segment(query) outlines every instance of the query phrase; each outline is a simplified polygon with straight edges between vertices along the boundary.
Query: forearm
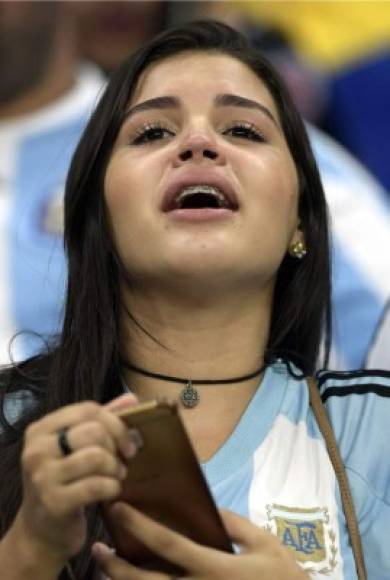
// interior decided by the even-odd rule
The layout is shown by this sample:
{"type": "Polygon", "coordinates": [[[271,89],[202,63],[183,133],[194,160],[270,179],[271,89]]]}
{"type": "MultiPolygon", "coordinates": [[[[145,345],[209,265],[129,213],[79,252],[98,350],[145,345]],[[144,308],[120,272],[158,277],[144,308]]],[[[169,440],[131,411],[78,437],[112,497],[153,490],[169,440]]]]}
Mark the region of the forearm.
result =
{"type": "Polygon", "coordinates": [[[7,577],[7,580],[38,580],[57,580],[58,577],[65,564],[53,556],[30,537],[25,534],[16,521],[15,523],[0,542],[0,564],[1,576],[7,577]]]}

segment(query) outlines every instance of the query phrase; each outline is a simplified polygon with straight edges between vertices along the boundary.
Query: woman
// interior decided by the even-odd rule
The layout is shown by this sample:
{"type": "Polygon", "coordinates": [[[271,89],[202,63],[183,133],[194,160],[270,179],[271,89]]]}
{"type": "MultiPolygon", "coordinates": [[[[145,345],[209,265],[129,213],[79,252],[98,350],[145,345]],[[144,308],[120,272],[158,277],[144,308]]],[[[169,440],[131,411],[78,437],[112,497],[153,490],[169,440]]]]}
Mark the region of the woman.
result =
{"type": "MultiPolygon", "coordinates": [[[[187,578],[290,578],[355,578],[355,568],[333,469],[311,409],[304,375],[314,371],[323,331],[327,355],[329,344],[329,260],[325,202],[319,177],[300,118],[275,73],[231,28],[212,22],[200,22],[161,35],[122,66],[112,78],[74,156],[67,183],[65,239],[69,262],[69,283],[63,331],[58,343],[48,352],[4,374],[4,450],[2,456],[2,534],[0,563],[10,579],[98,578],[100,572],[112,578],[163,579],[166,574],[141,571],[108,551],[103,525],[92,506],[98,501],[116,500],[126,469],[119,457],[133,457],[136,446],[112,410],[160,395],[179,402],[183,418],[219,507],[229,508],[222,515],[230,537],[242,548],[240,555],[223,554],[198,545],[152,522],[128,506],[113,502],[112,511],[121,526],[159,553],[188,570],[187,578]]],[[[390,468],[382,461],[386,449],[375,447],[384,431],[384,410],[390,387],[389,375],[323,374],[320,378],[344,461],[349,469],[370,578],[385,578],[388,555],[379,538],[386,537],[387,505],[384,491],[390,468]],[[345,396],[356,391],[358,382],[366,395],[331,397],[335,390],[345,396]],[[371,443],[373,452],[369,460],[361,452],[371,443]],[[343,432],[343,416],[349,429],[343,432]]]]}

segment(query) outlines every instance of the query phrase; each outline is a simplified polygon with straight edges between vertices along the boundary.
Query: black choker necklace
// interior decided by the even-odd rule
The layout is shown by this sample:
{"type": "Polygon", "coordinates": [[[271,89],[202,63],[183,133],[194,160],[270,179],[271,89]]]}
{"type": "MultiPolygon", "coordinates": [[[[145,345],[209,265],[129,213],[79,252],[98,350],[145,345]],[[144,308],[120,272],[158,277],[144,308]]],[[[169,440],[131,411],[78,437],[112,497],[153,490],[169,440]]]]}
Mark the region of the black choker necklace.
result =
{"type": "Polygon", "coordinates": [[[194,380],[154,373],[135,366],[123,360],[122,362],[125,367],[132,371],[150,378],[166,381],[180,383],[185,385],[180,394],[180,399],[183,405],[188,408],[194,407],[198,404],[200,397],[198,391],[193,385],[208,384],[208,385],[231,384],[247,381],[261,374],[265,368],[266,364],[262,366],[254,372],[250,374],[238,377],[227,379],[214,379],[194,380]]]}

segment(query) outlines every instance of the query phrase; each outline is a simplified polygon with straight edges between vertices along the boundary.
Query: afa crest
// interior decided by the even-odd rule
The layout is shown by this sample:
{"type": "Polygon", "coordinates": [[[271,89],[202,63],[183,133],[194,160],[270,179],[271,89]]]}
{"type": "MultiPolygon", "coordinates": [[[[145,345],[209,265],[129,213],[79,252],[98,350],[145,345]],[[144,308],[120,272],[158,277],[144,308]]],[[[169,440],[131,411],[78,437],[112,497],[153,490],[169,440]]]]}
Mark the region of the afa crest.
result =
{"type": "Polygon", "coordinates": [[[307,572],[314,572],[318,574],[329,575],[335,569],[337,562],[336,534],[330,525],[328,512],[327,508],[295,508],[273,504],[267,506],[267,517],[269,524],[265,527],[270,531],[275,533],[285,546],[294,552],[295,559],[302,564],[307,572]]]}

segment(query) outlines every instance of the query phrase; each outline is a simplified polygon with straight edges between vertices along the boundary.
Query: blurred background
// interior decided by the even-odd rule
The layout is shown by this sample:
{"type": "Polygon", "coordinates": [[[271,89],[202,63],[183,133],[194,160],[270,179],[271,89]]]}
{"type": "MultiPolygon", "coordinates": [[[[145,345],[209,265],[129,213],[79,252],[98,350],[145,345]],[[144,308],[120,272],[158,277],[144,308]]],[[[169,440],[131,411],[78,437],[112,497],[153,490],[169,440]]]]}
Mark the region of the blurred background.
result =
{"type": "Polygon", "coordinates": [[[60,328],[65,287],[66,266],[62,248],[63,194],[68,165],[83,128],[110,73],[121,61],[161,30],[197,18],[215,18],[226,22],[243,32],[253,44],[270,59],[285,80],[307,125],[327,196],[332,224],[334,332],[331,367],[346,369],[367,366],[390,367],[390,162],[388,142],[390,130],[390,3],[386,1],[229,1],[108,1],[28,2],[13,0],[0,3],[0,362],[21,358],[42,348],[52,340],[60,328]],[[15,337],[10,351],[10,337],[15,337]]]}

